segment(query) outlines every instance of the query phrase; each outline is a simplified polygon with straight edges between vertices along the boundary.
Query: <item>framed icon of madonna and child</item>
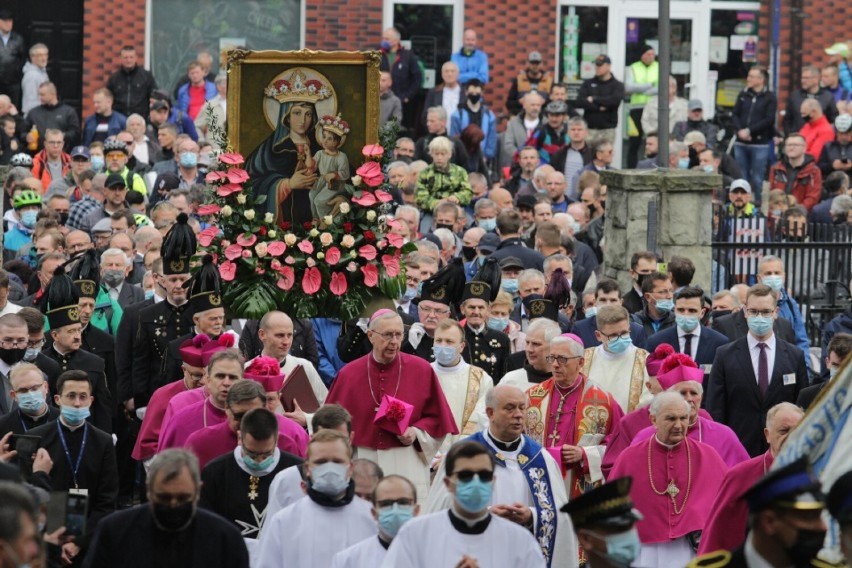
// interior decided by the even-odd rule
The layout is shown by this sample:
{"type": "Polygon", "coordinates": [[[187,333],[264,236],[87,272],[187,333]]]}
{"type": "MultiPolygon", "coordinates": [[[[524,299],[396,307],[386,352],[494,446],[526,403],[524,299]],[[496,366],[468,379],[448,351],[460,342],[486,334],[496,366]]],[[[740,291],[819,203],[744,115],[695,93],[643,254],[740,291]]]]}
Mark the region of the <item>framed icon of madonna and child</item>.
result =
{"type": "Polygon", "coordinates": [[[329,214],[346,193],[343,186],[351,180],[353,160],[359,160],[361,147],[378,141],[380,56],[377,52],[318,52],[305,50],[290,52],[234,50],[229,53],[229,78],[227,108],[229,138],[232,150],[246,157],[246,165],[255,195],[266,195],[265,211],[273,213],[276,224],[304,225],[329,214]]]}

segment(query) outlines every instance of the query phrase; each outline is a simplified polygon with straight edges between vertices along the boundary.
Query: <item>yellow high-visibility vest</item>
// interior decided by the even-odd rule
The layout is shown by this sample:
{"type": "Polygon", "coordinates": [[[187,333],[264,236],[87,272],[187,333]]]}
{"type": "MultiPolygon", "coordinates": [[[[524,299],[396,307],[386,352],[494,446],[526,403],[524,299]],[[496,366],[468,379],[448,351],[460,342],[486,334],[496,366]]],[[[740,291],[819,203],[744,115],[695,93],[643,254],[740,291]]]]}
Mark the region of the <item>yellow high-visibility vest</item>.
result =
{"type": "MultiPolygon", "coordinates": [[[[659,69],[658,62],[654,61],[650,66],[646,66],[641,60],[630,65],[633,75],[634,82],[641,84],[645,84],[649,83],[657,87],[659,80],[659,69]]],[[[650,99],[650,96],[642,93],[632,93],[630,100],[630,104],[643,105],[650,99]]]]}

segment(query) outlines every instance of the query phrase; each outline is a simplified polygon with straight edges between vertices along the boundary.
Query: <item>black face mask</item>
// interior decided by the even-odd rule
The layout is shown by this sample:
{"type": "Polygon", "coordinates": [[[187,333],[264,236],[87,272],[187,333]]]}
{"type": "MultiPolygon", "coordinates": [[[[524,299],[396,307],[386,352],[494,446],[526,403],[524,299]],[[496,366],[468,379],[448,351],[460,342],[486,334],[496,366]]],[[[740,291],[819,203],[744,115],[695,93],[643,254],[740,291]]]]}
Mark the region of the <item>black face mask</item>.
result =
{"type": "Polygon", "coordinates": [[[451,224],[435,224],[436,230],[439,229],[443,228],[447,229],[451,232],[454,232],[454,226],[451,224]]]}
{"type": "Polygon", "coordinates": [[[26,353],[26,348],[20,348],[10,349],[0,348],[0,358],[10,366],[12,366],[19,362],[23,360],[24,356],[26,353]]]}
{"type": "Polygon", "coordinates": [[[637,274],[637,278],[636,282],[637,286],[641,289],[644,281],[651,275],[649,274],[637,274]]]}
{"type": "Polygon", "coordinates": [[[596,212],[596,207],[593,205],[595,204],[590,204],[586,207],[589,211],[590,218],[592,218],[595,216],[596,212]]]}
{"type": "Polygon", "coordinates": [[[174,507],[160,504],[152,503],[153,514],[156,524],[162,529],[169,532],[177,532],[187,528],[194,518],[196,510],[194,501],[174,507]]]}
{"type": "Polygon", "coordinates": [[[811,562],[822,548],[825,539],[826,531],[819,531],[802,529],[798,529],[797,537],[792,547],[786,549],[787,554],[793,562],[794,566],[798,568],[802,568],[811,566],[811,562]]]}
{"type": "Polygon", "coordinates": [[[395,159],[398,161],[404,162],[405,164],[409,164],[411,163],[413,159],[412,157],[404,156],[397,156],[395,159]]]}
{"type": "Polygon", "coordinates": [[[720,318],[730,314],[734,312],[731,310],[716,310],[710,312],[710,316],[714,321],[720,318]]]}
{"type": "Polygon", "coordinates": [[[462,254],[465,260],[468,262],[472,261],[476,256],[476,247],[462,246],[462,254]]]}
{"type": "Polygon", "coordinates": [[[471,103],[475,104],[478,103],[481,99],[481,94],[469,94],[468,96],[467,94],[467,98],[471,103]]]}
{"type": "Polygon", "coordinates": [[[65,225],[67,224],[69,217],[69,213],[65,212],[61,213],[60,214],[60,224],[64,226],[65,225]]]}

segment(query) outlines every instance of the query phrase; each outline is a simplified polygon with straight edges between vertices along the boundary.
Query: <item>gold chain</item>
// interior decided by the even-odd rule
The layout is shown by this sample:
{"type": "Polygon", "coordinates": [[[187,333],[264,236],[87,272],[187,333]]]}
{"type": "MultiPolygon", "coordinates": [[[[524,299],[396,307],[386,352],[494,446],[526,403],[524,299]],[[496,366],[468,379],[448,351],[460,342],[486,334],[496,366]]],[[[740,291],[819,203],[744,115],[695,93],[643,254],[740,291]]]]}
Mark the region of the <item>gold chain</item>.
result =
{"type": "Polygon", "coordinates": [[[674,479],[671,479],[666,489],[662,491],[657,490],[653,479],[652,466],[652,445],[655,439],[650,439],[648,447],[648,472],[650,484],[653,491],[658,495],[662,496],[668,494],[672,501],[674,514],[679,515],[683,512],[690,494],[692,477],[691,468],[691,451],[686,436],[683,441],[686,446],[687,460],[688,467],[687,476],[688,476],[687,483],[686,493],[680,508],[678,509],[676,502],[676,495],[680,492],[675,483],[674,479]]]}

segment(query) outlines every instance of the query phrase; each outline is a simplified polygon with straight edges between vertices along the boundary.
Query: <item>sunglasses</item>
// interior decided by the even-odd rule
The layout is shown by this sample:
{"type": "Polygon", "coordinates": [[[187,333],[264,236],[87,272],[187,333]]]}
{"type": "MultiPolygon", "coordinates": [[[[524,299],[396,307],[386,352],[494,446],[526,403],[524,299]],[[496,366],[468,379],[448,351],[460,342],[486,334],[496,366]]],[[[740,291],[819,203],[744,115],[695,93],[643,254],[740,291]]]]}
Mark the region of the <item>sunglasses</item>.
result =
{"type": "Polygon", "coordinates": [[[468,482],[472,480],[474,476],[477,476],[480,481],[487,483],[491,482],[493,480],[494,474],[493,470],[480,470],[476,471],[466,470],[462,470],[454,473],[459,482],[468,482]]]}

